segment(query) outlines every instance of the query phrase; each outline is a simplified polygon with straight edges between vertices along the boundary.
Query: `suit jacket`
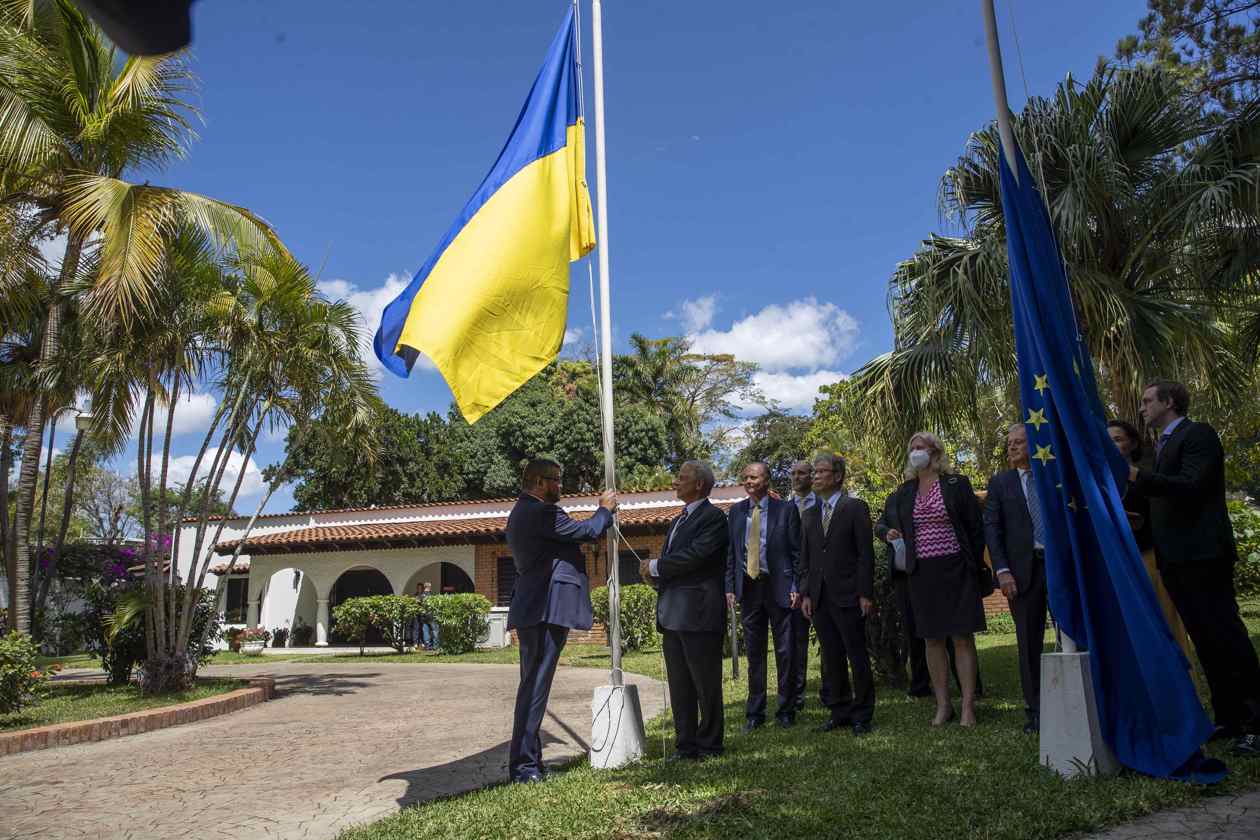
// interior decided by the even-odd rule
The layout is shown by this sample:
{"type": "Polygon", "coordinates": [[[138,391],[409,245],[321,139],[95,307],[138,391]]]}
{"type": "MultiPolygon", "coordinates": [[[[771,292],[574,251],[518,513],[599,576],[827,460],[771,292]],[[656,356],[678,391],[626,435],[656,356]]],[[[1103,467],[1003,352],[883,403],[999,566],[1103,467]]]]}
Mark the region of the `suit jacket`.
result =
{"type": "Polygon", "coordinates": [[[1210,425],[1185,419],[1179,423],[1163,446],[1153,469],[1139,469],[1136,488],[1149,499],[1152,541],[1159,567],[1212,563],[1231,564],[1237,562],[1238,554],[1225,499],[1224,453],[1218,434],[1210,425]]]}
{"type": "MultiPolygon", "coordinates": [[[[965,476],[954,474],[942,474],[939,479],[944,503],[962,552],[978,568],[983,563],[984,533],[980,504],[969,481],[965,476]]],[[[906,558],[907,574],[913,574],[917,569],[917,557],[915,549],[915,530],[913,514],[918,478],[905,481],[886,501],[884,512],[875,529],[876,535],[885,540],[889,528],[900,531],[906,543],[906,558]]]]}
{"type": "MultiPolygon", "coordinates": [[[[798,564],[801,544],[801,519],[796,504],[769,496],[766,517],[762,525],[766,545],[764,559],[769,571],[768,577],[776,603],[786,610],[790,605],[790,594],[797,591],[796,568],[798,564]]],[[[747,562],[746,532],[751,501],[746,498],[732,506],[728,514],[728,545],[725,576],[725,592],[732,593],[742,603],[747,562]]]]}
{"type": "Polygon", "coordinates": [[[657,562],[657,619],[658,629],[680,632],[721,632],[725,630],[726,608],[724,581],[728,539],[727,516],[705,498],[675,531],[679,517],[671,522],[670,529],[673,535],[666,550],[657,562]]]}
{"type": "Polygon", "coordinates": [[[858,606],[859,596],[874,600],[874,547],[870,507],[863,501],[845,494],[837,504],[825,533],[822,524],[823,503],[821,499],[804,513],[802,524],[802,546],[798,576],[804,587],[804,593],[816,605],[820,605],[819,598],[825,582],[829,599],[847,606],[858,606]]]}
{"type": "Polygon", "coordinates": [[[985,539],[995,573],[1006,569],[1012,573],[1019,591],[1027,591],[1031,586],[1035,566],[1033,525],[1018,469],[1010,469],[998,473],[989,481],[983,509],[983,525],[985,539]]]}
{"type": "Polygon", "coordinates": [[[521,494],[508,518],[507,541],[512,551],[517,575],[508,615],[508,628],[528,627],[541,623],[554,624],[571,628],[590,629],[593,619],[588,580],[580,544],[598,539],[611,524],[612,516],[605,508],[599,508],[589,520],[575,521],[559,506],[546,503],[528,494],[521,494]]]}

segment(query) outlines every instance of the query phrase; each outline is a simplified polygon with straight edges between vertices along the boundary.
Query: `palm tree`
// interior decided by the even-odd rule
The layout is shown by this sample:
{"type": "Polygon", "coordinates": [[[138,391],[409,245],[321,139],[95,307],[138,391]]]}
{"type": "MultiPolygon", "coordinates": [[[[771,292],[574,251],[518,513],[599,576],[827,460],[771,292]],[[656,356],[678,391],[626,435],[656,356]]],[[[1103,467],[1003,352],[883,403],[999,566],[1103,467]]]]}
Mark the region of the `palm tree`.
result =
{"type": "MultiPolygon", "coordinates": [[[[1044,192],[1072,287],[1080,326],[1097,366],[1104,397],[1117,414],[1136,419],[1141,385],[1155,375],[1177,374],[1222,398],[1248,376],[1240,361],[1247,325],[1259,331],[1257,190],[1260,186],[1260,107],[1250,106],[1215,130],[1187,105],[1173,79],[1154,67],[1123,71],[1105,69],[1083,86],[1069,77],[1050,99],[1032,99],[1015,121],[1017,137],[1044,192]]],[[[901,441],[917,426],[965,431],[979,451],[990,447],[1004,420],[1014,420],[1018,402],[1005,237],[998,181],[999,140],[992,124],[971,137],[961,159],[943,175],[940,191],[942,213],[963,228],[960,237],[933,235],[897,269],[890,283],[890,309],[894,323],[894,349],[855,372],[851,389],[861,414],[887,440],[901,441]]]]}
{"type": "MultiPolygon", "coordinates": [[[[66,234],[65,253],[52,291],[56,297],[78,273],[85,250],[97,256],[91,290],[81,303],[88,317],[124,326],[153,305],[166,241],[172,231],[188,224],[204,232],[221,248],[245,252],[284,249],[268,225],[248,210],[191,193],[123,179],[136,168],[157,169],[185,152],[195,112],[184,99],[192,80],[179,55],[121,59],[103,35],[69,0],[30,0],[0,6],[0,206],[30,208],[42,229],[66,234]]],[[[29,563],[30,506],[24,502],[36,479],[45,409],[38,401],[30,413],[22,457],[16,525],[18,556],[16,627],[27,629],[28,582],[22,569],[29,563]]],[[[42,333],[41,360],[55,358],[60,340],[61,306],[50,306],[42,333]]]]}

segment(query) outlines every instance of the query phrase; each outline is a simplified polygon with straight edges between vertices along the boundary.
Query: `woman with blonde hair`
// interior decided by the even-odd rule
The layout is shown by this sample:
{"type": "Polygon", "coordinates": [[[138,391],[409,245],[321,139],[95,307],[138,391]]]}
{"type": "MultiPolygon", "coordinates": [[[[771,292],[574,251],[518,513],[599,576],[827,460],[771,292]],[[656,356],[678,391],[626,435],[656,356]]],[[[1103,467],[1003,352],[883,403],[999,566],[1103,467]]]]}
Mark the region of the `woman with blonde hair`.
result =
{"type": "Polygon", "coordinates": [[[941,726],[954,718],[954,710],[950,700],[948,642],[952,637],[962,698],[960,725],[972,727],[976,722],[977,657],[974,634],[986,628],[980,588],[984,545],[981,506],[967,477],[945,472],[945,450],[939,438],[928,432],[916,432],[908,443],[905,481],[886,501],[884,513],[876,528],[877,535],[896,547],[897,540],[903,541],[902,549],[893,553],[908,576],[909,596],[915,619],[916,634],[925,640],[928,669],[937,707],[932,725],[941,726]]]}

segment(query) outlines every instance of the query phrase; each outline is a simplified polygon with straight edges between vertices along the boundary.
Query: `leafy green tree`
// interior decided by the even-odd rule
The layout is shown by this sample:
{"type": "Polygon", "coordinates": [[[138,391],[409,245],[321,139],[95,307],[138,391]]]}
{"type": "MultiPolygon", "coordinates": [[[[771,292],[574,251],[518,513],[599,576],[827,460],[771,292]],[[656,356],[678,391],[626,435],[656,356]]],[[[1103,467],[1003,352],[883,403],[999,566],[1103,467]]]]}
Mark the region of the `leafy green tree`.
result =
{"type": "Polygon", "coordinates": [[[1148,13],[1138,23],[1138,33],[1125,36],[1116,44],[1116,57],[1127,62],[1147,61],[1159,64],[1181,80],[1189,93],[1205,107],[1219,108],[1226,113],[1234,112],[1260,92],[1260,3],[1255,0],[1148,0],[1148,13]]]}
{"type": "Polygon", "coordinates": [[[374,612],[370,603],[371,597],[348,598],[332,609],[333,631],[359,645],[360,656],[364,656],[367,632],[374,626],[374,612]]]}
{"type": "Polygon", "coordinates": [[[765,461],[770,467],[772,485],[776,491],[785,495],[791,492],[790,472],[792,464],[798,460],[807,459],[810,453],[805,451],[805,439],[812,425],[810,418],[788,414],[778,409],[774,409],[753,419],[745,431],[747,443],[734,458],[734,468],[739,469],[752,461],[765,461]]]}
{"type": "MultiPolygon", "coordinates": [[[[437,413],[407,415],[382,405],[376,415],[378,449],[373,458],[362,446],[346,445],[345,430],[333,417],[322,417],[304,434],[295,429],[289,431],[286,443],[290,472],[298,481],[294,489],[295,509],[306,510],[361,506],[418,503],[461,498],[463,490],[462,469],[455,452],[452,434],[445,419],[437,413]]],[[[269,467],[263,474],[269,480],[274,469],[269,467]]]]}
{"type": "MultiPolygon", "coordinates": [[[[1104,70],[1084,86],[1068,79],[1050,99],[1033,98],[1015,121],[1016,135],[1045,191],[1076,304],[1079,327],[1096,364],[1103,400],[1113,415],[1136,421],[1142,385],[1156,377],[1181,378],[1221,405],[1249,395],[1255,375],[1255,347],[1260,331],[1260,223],[1255,197],[1260,181],[1260,104],[1252,102],[1215,127],[1184,100],[1176,80],[1157,66],[1127,71],[1104,70]]],[[[971,136],[963,155],[942,177],[942,213],[962,227],[962,236],[931,235],[890,280],[895,348],[855,371],[849,389],[856,407],[854,415],[892,453],[920,427],[936,431],[966,451],[960,461],[985,473],[1001,465],[996,446],[1005,424],[1020,419],[1005,240],[997,167],[1000,144],[992,124],[971,136]]]]}

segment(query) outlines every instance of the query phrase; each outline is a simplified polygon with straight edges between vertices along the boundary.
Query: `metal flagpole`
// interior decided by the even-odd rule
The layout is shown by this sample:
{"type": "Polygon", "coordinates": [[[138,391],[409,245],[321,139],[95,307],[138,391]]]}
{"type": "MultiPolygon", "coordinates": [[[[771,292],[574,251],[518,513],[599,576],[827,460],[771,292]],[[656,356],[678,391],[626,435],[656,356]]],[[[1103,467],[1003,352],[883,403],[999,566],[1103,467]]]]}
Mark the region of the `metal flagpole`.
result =
{"type": "MultiPolygon", "coordinates": [[[[614,522],[607,534],[607,576],[610,606],[608,627],[611,661],[610,685],[596,688],[592,706],[593,716],[590,764],[598,769],[620,767],[641,757],[646,749],[643,719],[636,685],[624,685],[621,662],[619,607],[620,601],[618,530],[614,522]]],[[[600,0],[592,0],[592,48],[594,85],[598,256],[600,280],[600,352],[602,424],[606,488],[615,489],[614,413],[612,383],[612,347],[606,159],[603,59],[602,9],[600,0]]]]}
{"type": "MultiPolygon", "coordinates": [[[[612,364],[609,246],[607,195],[602,22],[601,0],[593,0],[592,7],[597,206],[598,254],[600,285],[601,359],[601,390],[605,485],[609,489],[615,489],[614,411],[612,385],[612,364]]],[[[608,631],[611,650],[611,685],[622,686],[619,609],[620,593],[618,543],[618,528],[612,527],[607,532],[607,576],[610,606],[608,631]]]]}

